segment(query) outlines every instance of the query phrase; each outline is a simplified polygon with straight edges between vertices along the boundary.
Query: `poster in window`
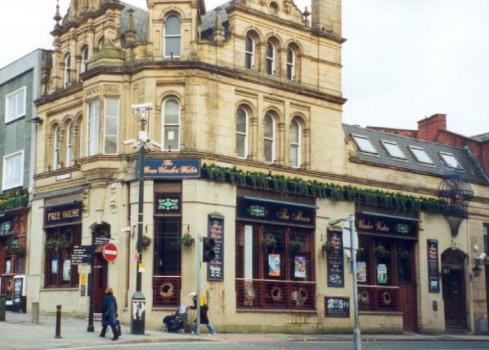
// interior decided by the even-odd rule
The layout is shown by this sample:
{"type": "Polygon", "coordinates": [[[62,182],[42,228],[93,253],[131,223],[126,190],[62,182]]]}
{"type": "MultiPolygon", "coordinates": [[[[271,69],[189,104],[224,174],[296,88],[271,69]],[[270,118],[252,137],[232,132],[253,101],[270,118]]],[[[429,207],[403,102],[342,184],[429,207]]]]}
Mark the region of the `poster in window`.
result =
{"type": "Polygon", "coordinates": [[[362,283],[366,283],[367,281],[367,266],[366,262],[360,261],[358,261],[357,264],[357,282],[362,283]]]}
{"type": "Polygon", "coordinates": [[[5,273],[12,273],[12,270],[11,259],[6,259],[5,262],[5,273]]]}
{"type": "Polygon", "coordinates": [[[207,275],[208,281],[224,281],[224,217],[220,216],[212,215],[208,215],[208,237],[214,239],[215,245],[214,249],[215,255],[214,259],[209,263],[207,265],[207,275]]]}
{"type": "Polygon", "coordinates": [[[69,282],[71,279],[71,260],[64,260],[63,263],[63,282],[69,282]]]}
{"type": "Polygon", "coordinates": [[[51,261],[51,274],[56,275],[58,272],[58,260],[57,258],[53,258],[51,261]]]}
{"type": "Polygon", "coordinates": [[[295,256],[294,263],[294,277],[297,278],[301,278],[305,279],[307,276],[307,272],[306,274],[307,268],[307,261],[306,257],[302,256],[295,256]]]}
{"type": "Polygon", "coordinates": [[[268,257],[268,275],[271,277],[280,277],[280,254],[269,254],[268,257]]]}
{"type": "Polygon", "coordinates": [[[428,283],[430,293],[440,293],[439,276],[438,250],[438,240],[428,240],[427,243],[428,265],[428,273],[429,285],[428,283]]]}
{"type": "Polygon", "coordinates": [[[331,287],[344,288],[344,257],[343,248],[342,233],[334,231],[328,231],[327,238],[328,242],[331,244],[332,248],[331,250],[327,252],[327,262],[328,286],[331,287]]]}
{"type": "Polygon", "coordinates": [[[380,284],[387,284],[388,278],[388,272],[387,265],[385,264],[378,264],[377,267],[377,283],[380,284]]]}

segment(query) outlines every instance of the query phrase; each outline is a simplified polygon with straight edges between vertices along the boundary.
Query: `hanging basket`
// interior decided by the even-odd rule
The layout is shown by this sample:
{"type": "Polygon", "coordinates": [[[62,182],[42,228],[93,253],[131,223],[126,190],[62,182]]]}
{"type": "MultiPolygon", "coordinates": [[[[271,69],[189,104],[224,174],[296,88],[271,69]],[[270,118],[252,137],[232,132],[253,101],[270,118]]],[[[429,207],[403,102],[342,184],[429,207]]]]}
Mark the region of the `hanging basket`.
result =
{"type": "Polygon", "coordinates": [[[185,233],[182,237],[181,241],[183,246],[187,247],[191,247],[192,246],[194,242],[194,238],[188,233],[185,233]]]}

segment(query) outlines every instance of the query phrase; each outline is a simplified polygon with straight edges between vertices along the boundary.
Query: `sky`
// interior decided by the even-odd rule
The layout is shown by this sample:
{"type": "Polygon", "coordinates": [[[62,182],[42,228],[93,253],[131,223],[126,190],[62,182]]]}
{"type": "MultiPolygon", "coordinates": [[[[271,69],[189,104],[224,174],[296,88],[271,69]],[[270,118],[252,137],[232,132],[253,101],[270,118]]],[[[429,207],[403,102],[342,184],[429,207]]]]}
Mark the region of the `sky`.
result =
{"type": "MultiPolygon", "coordinates": [[[[419,120],[436,113],[447,114],[448,130],[469,136],[489,131],[489,20],[489,0],[343,0],[343,36],[347,39],[343,52],[343,96],[349,100],[344,107],[343,121],[350,124],[415,129],[419,120]]],[[[52,48],[52,39],[49,33],[54,26],[55,0],[0,0],[0,68],[37,48],[52,48]],[[13,29],[25,20],[29,24],[18,31],[13,29]]],[[[206,0],[206,6],[208,10],[222,4],[223,0],[206,0]]],[[[145,8],[147,0],[124,0],[134,5],[145,8]]],[[[294,0],[299,8],[310,7],[310,0],[294,0]]],[[[62,16],[66,11],[70,0],[60,0],[62,16]]]]}

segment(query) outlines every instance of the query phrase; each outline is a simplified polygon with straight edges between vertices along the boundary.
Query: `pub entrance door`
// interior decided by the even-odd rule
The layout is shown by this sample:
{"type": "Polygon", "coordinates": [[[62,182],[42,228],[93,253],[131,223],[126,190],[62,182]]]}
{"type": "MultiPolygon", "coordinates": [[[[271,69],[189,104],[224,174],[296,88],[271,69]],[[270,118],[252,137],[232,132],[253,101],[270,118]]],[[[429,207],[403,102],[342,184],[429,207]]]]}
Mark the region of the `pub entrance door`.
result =
{"type": "Polygon", "coordinates": [[[464,266],[465,254],[459,250],[449,249],[442,254],[442,268],[443,276],[442,281],[446,330],[451,332],[464,331],[467,329],[466,292],[465,285],[465,273],[464,266]]]}
{"type": "Polygon", "coordinates": [[[93,288],[94,295],[94,313],[102,313],[102,301],[105,291],[108,286],[108,266],[107,262],[103,257],[101,253],[95,253],[94,258],[94,290],[93,288]]]}

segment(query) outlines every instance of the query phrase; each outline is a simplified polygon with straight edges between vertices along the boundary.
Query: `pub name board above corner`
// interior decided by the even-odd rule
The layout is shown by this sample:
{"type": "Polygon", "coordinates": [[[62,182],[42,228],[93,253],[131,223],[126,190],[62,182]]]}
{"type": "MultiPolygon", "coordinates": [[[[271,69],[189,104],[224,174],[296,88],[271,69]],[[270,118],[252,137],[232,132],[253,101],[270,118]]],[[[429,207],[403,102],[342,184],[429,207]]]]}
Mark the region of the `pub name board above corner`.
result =
{"type": "Polygon", "coordinates": [[[177,159],[173,160],[167,159],[163,160],[145,159],[144,164],[144,177],[148,179],[162,179],[160,178],[169,179],[194,178],[199,178],[201,174],[201,169],[200,160],[196,159],[177,159]]]}
{"type": "Polygon", "coordinates": [[[71,224],[77,223],[81,222],[82,216],[82,204],[79,202],[67,204],[54,206],[45,208],[44,225],[46,227],[51,226],[71,224]]]}
{"type": "Polygon", "coordinates": [[[244,197],[238,197],[238,215],[240,219],[276,223],[281,223],[292,224],[309,227],[315,227],[315,209],[311,206],[306,206],[299,204],[295,205],[290,203],[284,203],[273,201],[262,200],[244,197]]]}
{"type": "Polygon", "coordinates": [[[357,231],[360,233],[383,235],[390,235],[414,239],[417,237],[418,226],[416,220],[404,220],[401,218],[384,217],[382,216],[362,214],[357,214],[355,219],[357,231]]]}

